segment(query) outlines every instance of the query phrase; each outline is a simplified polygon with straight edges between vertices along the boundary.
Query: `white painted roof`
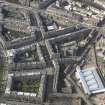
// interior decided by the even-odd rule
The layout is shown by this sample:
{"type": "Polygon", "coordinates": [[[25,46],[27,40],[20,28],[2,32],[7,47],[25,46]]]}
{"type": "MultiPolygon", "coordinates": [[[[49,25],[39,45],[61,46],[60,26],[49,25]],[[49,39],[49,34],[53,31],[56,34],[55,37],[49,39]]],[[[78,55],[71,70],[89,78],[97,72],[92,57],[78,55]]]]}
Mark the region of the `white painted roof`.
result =
{"type": "Polygon", "coordinates": [[[25,96],[29,96],[31,94],[26,92],[24,94],[25,96]]]}
{"type": "Polygon", "coordinates": [[[51,31],[49,30],[54,30],[55,29],[53,25],[51,26],[47,26],[48,30],[51,31]]]}
{"type": "Polygon", "coordinates": [[[70,7],[72,6],[70,5],[68,5],[64,7],[65,9],[69,11],[70,7]]]}
{"type": "Polygon", "coordinates": [[[91,67],[93,68],[89,68],[82,70],[78,70],[77,68],[77,71],[79,75],[78,77],[79,77],[82,84],[84,90],[86,94],[90,95],[91,94],[95,93],[104,92],[105,90],[104,86],[97,72],[95,67],[91,67]]]}
{"type": "Polygon", "coordinates": [[[23,95],[23,92],[17,92],[17,95],[23,95]]]}
{"type": "Polygon", "coordinates": [[[0,105],[7,105],[4,103],[0,103],[0,105]]]}
{"type": "Polygon", "coordinates": [[[31,93],[30,96],[36,97],[36,93],[31,93]]]}

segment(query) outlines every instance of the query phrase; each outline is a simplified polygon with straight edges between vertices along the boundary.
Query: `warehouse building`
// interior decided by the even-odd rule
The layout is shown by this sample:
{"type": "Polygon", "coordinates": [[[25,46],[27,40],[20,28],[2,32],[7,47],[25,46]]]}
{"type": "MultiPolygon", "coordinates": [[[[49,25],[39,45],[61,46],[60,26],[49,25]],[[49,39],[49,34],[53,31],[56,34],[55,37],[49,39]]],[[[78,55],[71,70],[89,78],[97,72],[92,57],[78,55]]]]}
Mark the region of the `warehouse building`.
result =
{"type": "Polygon", "coordinates": [[[99,76],[97,72],[97,69],[94,67],[88,68],[81,70],[78,66],[76,69],[76,76],[79,81],[80,84],[81,82],[84,91],[86,95],[87,93],[89,95],[103,92],[105,92],[105,88],[102,82],[100,77],[99,76]]]}

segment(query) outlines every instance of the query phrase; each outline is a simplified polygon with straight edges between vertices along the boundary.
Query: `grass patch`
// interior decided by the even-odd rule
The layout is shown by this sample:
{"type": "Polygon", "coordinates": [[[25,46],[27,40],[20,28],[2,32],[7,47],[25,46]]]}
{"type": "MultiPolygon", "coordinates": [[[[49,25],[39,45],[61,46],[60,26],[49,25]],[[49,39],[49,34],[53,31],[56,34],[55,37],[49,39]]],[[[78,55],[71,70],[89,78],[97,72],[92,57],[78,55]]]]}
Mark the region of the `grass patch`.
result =
{"type": "Polygon", "coordinates": [[[13,80],[13,82],[12,86],[11,91],[19,91],[24,92],[37,93],[39,92],[40,82],[39,80],[35,81],[36,80],[30,81],[32,80],[25,80],[27,81],[23,80],[13,80]]]}
{"type": "Polygon", "coordinates": [[[22,86],[22,88],[21,88],[23,92],[27,92],[38,93],[39,89],[40,83],[35,83],[31,85],[27,85],[25,82],[22,86]]]}
{"type": "Polygon", "coordinates": [[[31,56],[33,60],[38,61],[39,61],[39,59],[38,55],[36,51],[31,51],[30,54],[30,58],[31,56]]]}
{"type": "Polygon", "coordinates": [[[105,59],[104,61],[103,57],[97,57],[97,61],[100,62],[105,62],[105,59]]]}

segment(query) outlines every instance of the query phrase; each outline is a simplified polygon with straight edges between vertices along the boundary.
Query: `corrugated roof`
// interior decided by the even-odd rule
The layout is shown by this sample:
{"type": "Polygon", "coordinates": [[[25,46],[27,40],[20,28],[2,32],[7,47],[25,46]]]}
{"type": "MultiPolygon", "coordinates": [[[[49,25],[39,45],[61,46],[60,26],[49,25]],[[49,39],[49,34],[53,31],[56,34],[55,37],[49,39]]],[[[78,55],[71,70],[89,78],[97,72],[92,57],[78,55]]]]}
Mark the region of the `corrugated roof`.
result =
{"type": "Polygon", "coordinates": [[[91,67],[93,68],[89,68],[82,70],[80,70],[78,71],[80,76],[80,80],[82,84],[84,90],[86,94],[90,94],[89,95],[93,93],[96,93],[101,92],[99,91],[105,89],[101,80],[97,72],[95,67],[91,67]]]}

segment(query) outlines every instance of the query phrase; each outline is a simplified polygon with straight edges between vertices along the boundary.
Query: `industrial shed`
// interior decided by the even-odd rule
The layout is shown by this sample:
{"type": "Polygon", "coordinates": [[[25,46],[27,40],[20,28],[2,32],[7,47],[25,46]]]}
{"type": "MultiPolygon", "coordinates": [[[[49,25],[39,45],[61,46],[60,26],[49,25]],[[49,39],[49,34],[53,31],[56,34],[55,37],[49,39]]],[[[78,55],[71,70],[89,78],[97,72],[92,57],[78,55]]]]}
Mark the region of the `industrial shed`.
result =
{"type": "Polygon", "coordinates": [[[87,68],[82,70],[77,68],[76,71],[77,69],[76,74],[76,76],[79,80],[82,85],[83,89],[86,95],[87,93],[88,95],[104,92],[105,92],[105,88],[97,72],[95,67],[90,67],[92,68],[87,68]]]}

